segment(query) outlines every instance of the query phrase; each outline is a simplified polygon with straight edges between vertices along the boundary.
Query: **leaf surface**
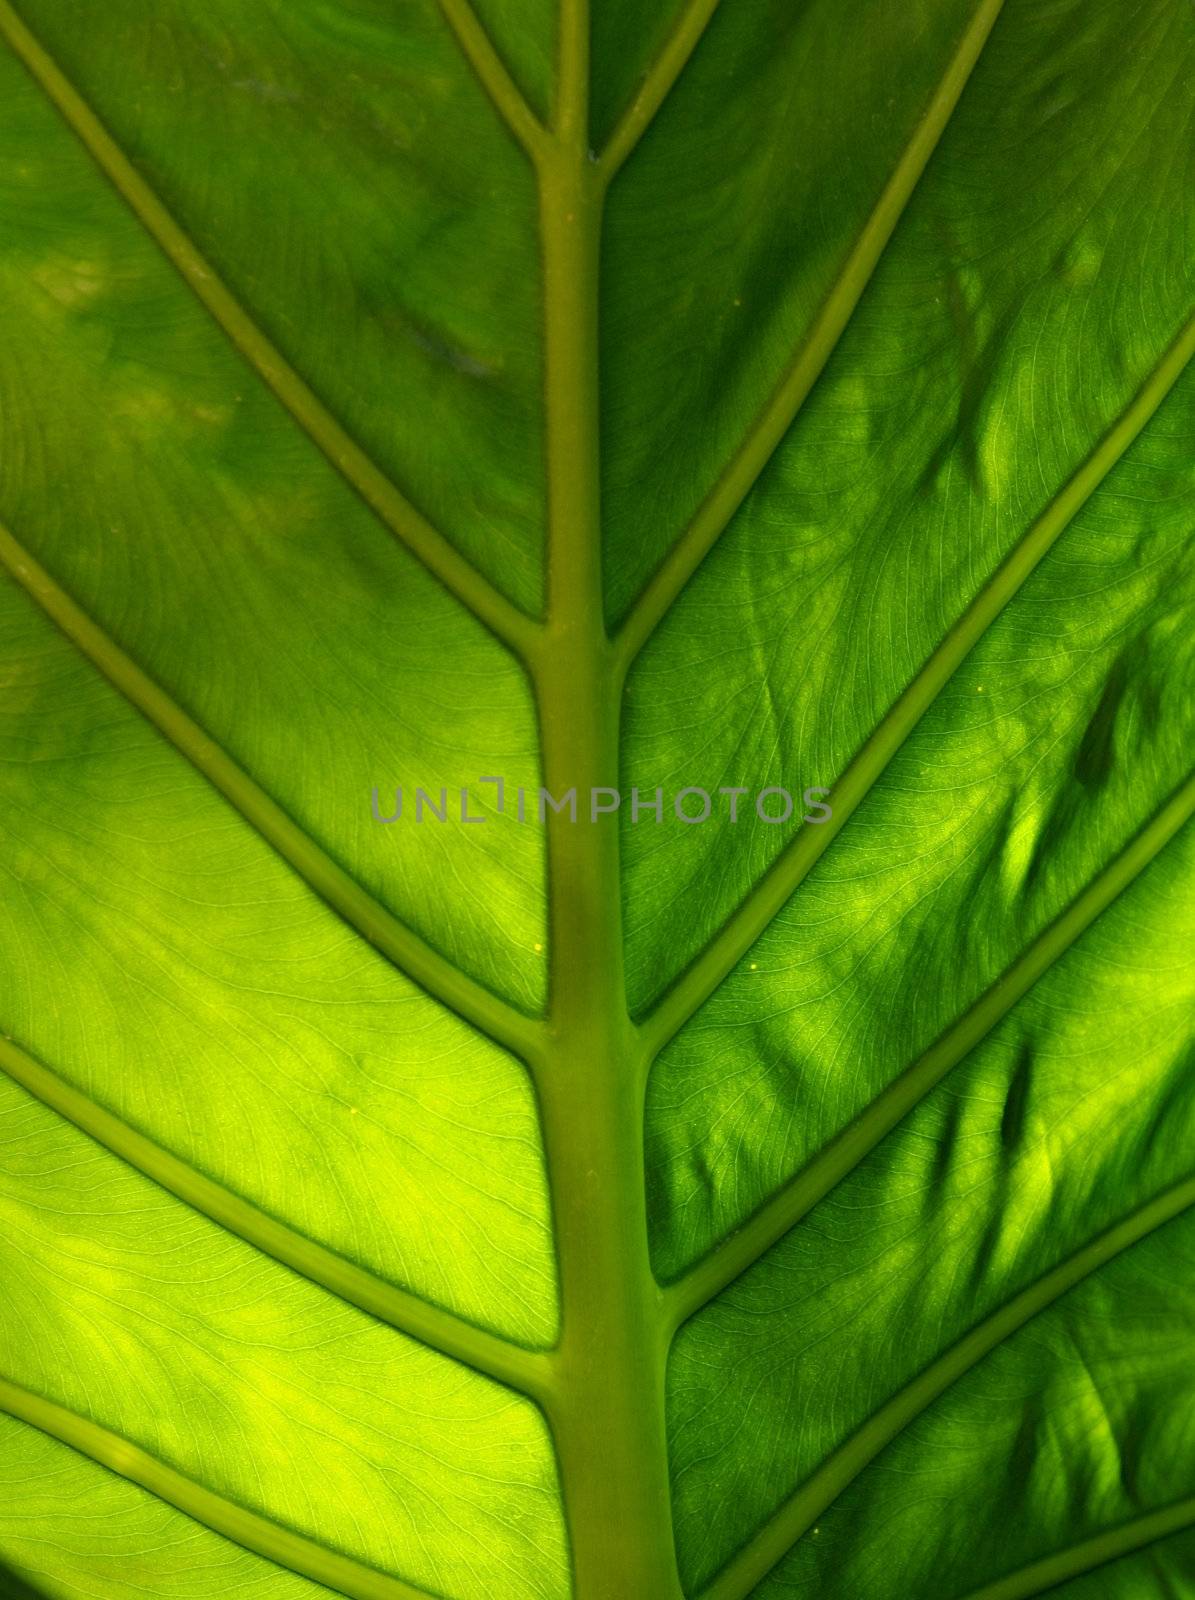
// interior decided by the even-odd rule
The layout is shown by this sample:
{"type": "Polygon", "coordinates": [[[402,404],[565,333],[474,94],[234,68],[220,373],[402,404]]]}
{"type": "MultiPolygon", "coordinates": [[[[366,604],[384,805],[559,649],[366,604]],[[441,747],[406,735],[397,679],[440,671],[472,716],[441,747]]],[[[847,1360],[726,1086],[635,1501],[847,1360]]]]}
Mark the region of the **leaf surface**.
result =
{"type": "Polygon", "coordinates": [[[1182,0],[962,0],[561,2],[112,0],[101,23],[65,0],[0,0],[0,273],[9,317],[0,353],[0,1594],[387,1600],[904,1600],[1148,1600],[1195,1595],[1195,1184],[1192,523],[1195,12],[1182,0]],[[580,816],[536,808],[538,787],[580,790],[580,816]],[[708,822],[673,809],[685,788],[710,795],[708,822]],[[756,797],[788,789],[794,815],[771,821],[756,797]],[[619,810],[589,815],[590,788],[622,791],[619,810]]]}

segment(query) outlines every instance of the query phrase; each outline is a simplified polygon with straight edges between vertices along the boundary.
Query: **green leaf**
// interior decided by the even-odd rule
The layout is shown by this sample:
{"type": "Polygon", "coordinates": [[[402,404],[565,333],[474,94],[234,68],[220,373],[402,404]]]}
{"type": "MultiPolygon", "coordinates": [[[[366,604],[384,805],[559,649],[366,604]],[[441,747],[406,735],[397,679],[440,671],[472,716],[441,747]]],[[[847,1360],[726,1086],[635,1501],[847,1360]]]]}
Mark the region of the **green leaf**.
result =
{"type": "Polygon", "coordinates": [[[70,0],[0,0],[0,275],[7,312],[0,373],[0,1596],[273,1600],[790,1600],[1184,1600],[1195,1595],[1195,875],[1192,285],[1195,14],[1187,0],[606,0],[261,0],[114,0],[93,16],[70,0]]]}

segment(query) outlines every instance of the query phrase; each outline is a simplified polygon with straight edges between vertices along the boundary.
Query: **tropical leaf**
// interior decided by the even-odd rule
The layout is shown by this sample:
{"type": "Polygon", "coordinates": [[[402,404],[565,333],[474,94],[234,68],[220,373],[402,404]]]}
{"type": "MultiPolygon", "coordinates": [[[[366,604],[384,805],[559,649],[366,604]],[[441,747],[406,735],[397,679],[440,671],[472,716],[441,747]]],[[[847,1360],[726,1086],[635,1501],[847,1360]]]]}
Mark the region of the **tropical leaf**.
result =
{"type": "Polygon", "coordinates": [[[669,0],[313,0],[0,1],[0,269],[8,315],[0,357],[0,861],[0,1594],[395,1600],[908,1600],[1186,1600],[1195,1595],[1195,1170],[1192,522],[1195,12],[1187,0],[669,0]]]}

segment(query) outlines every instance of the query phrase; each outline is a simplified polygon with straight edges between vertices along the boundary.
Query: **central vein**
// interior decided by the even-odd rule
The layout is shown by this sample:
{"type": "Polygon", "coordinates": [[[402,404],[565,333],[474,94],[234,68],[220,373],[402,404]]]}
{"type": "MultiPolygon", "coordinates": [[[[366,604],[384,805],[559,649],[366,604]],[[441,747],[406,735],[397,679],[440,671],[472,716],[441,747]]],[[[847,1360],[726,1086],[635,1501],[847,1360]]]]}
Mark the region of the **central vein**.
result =
{"type": "MultiPolygon", "coordinates": [[[[664,1411],[666,1336],[659,1291],[649,1261],[642,1140],[645,1067],[626,1008],[617,819],[561,812],[548,815],[549,939],[549,1051],[540,1076],[540,1096],[560,1272],[562,1319],[553,1420],[572,1550],[576,1600],[679,1600],[672,1532],[664,1411]]],[[[538,164],[544,283],[548,562],[546,630],[536,672],[546,786],[554,795],[618,786],[620,675],[605,625],[601,577],[598,382],[598,285],[604,183],[588,147],[588,17],[582,0],[566,0],[562,17],[560,83],[553,135],[538,164]]]]}

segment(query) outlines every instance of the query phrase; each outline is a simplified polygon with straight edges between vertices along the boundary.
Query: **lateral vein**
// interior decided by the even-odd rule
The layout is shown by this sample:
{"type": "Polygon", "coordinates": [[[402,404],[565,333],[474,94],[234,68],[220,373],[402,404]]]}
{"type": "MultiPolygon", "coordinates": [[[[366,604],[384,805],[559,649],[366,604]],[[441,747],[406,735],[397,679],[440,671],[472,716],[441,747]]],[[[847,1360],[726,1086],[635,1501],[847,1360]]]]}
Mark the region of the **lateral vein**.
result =
{"type": "Polygon", "coordinates": [[[249,366],[255,371],[330,463],[397,539],[503,643],[528,663],[535,657],[540,630],[536,622],[511,603],[411,504],[334,417],[256,323],[130,161],[86,101],[6,0],[0,0],[0,33],[139,221],[249,366]]]}
{"type": "MultiPolygon", "coordinates": [[[[1146,1203],[1018,1294],[979,1323],[882,1406],[830,1455],[699,1595],[699,1600],[745,1600],[759,1582],[770,1572],[881,1451],[957,1381],[1028,1322],[1113,1259],[1195,1205],[1195,1178],[1188,1178],[1146,1203]]],[[[1019,1590],[999,1599],[1010,1600],[1019,1590]]]]}
{"type": "Polygon", "coordinates": [[[627,670],[746,498],[789,428],[832,354],[876,268],[882,254],[956,106],[1002,8],[1003,0],[982,0],[946,72],[809,329],[748,434],[685,530],[656,570],[623,623],[617,637],[622,669],[627,670]]]}
{"type": "Polygon", "coordinates": [[[151,1180],[230,1233],[343,1300],[423,1344],[543,1403],[549,1389],[550,1365],[547,1354],[517,1346],[391,1284],[284,1223],[167,1150],[72,1085],[9,1039],[0,1037],[0,1070],[34,1097],[151,1180]]]}
{"type": "Polygon", "coordinates": [[[543,1025],[520,1012],[461,971],[399,921],[330,856],[230,756],[82,610],[1,524],[0,563],[115,688],[210,782],[296,872],[343,920],[434,999],[458,1012],[468,1022],[534,1067],[539,1055],[543,1025]]]}
{"type": "Polygon", "coordinates": [[[0,1376],[0,1410],[47,1435],[151,1493],[189,1517],[245,1549],[354,1600],[433,1600],[429,1592],[386,1574],[234,1502],[179,1471],[112,1430],[0,1376]]]}
{"type": "Polygon", "coordinates": [[[438,0],[440,9],[462,52],[491,103],[507,127],[533,163],[537,164],[542,158],[548,137],[546,128],[532,110],[497,51],[490,37],[468,0],[438,0]]]}
{"type": "Polygon", "coordinates": [[[832,843],[956,671],[1145,427],[1195,354],[1195,316],[1180,332],[1127,408],[988,579],[856,753],[830,794],[831,819],[801,830],[734,913],[641,1023],[645,1043],[653,1055],[658,1053],[705,1002],[773,920],[832,843]]]}
{"type": "Polygon", "coordinates": [[[673,1326],[679,1326],[750,1268],[836,1186],[979,1044],[1099,917],[1138,877],[1195,812],[1195,779],[1193,775],[1180,787],[1130,843],[994,981],[963,1016],[877,1096],[798,1173],[738,1230],[666,1291],[673,1326]]]}
{"type": "Polygon", "coordinates": [[[719,0],[686,0],[674,27],[650,66],[638,90],[624,111],[598,160],[600,182],[607,187],[635,148],[679,79],[718,7],[719,0]]]}
{"type": "Polygon", "coordinates": [[[1026,1600],[1104,1565],[1136,1552],[1195,1525],[1195,1496],[1141,1516],[1019,1569],[969,1594],[964,1600],[1026,1600]]]}

